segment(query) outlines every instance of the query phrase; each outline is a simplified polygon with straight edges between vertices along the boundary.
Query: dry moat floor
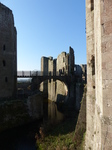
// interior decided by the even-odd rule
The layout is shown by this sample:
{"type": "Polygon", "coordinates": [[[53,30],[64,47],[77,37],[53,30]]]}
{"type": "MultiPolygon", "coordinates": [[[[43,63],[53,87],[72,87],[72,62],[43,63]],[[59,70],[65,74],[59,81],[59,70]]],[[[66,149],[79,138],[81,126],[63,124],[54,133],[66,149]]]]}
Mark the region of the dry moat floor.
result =
{"type": "Polygon", "coordinates": [[[46,126],[40,122],[35,122],[28,125],[23,126],[9,130],[6,131],[0,134],[0,149],[5,150],[63,150],[69,150],[69,149],[73,150],[75,146],[75,142],[73,141],[75,128],[77,118],[66,118],[64,121],[54,125],[55,124],[48,124],[47,122],[46,126]],[[40,126],[41,126],[43,130],[42,133],[39,133],[39,130],[40,126]],[[39,135],[39,139],[37,138],[37,134],[39,135]]]}
{"type": "Polygon", "coordinates": [[[77,150],[81,150],[81,146],[80,148],[76,148],[77,144],[74,140],[75,128],[77,120],[77,116],[73,117],[75,116],[69,117],[68,115],[68,117],[64,119],[65,120],[57,124],[42,123],[42,120],[40,120],[40,122],[37,121],[27,125],[12,129],[13,130],[8,130],[0,134],[0,149],[5,150],[77,150]],[[40,130],[40,126],[41,128],[41,133],[40,130]]]}
{"type": "Polygon", "coordinates": [[[56,123],[52,122],[53,123],[47,121],[43,121],[43,119],[38,121],[38,120],[32,123],[12,129],[0,133],[0,150],[83,150],[83,145],[85,130],[85,105],[86,99],[85,101],[86,94],[84,94],[83,99],[83,100],[81,103],[81,109],[79,115],[72,109],[72,112],[71,109],[67,110],[64,114],[65,114],[64,120],[60,122],[56,123]],[[78,122],[77,122],[77,118],[78,118],[78,122]],[[76,127],[76,122],[77,124],[77,126],[76,127]]]}
{"type": "MultiPolygon", "coordinates": [[[[37,150],[71,150],[75,149],[75,143],[73,139],[74,139],[75,128],[76,122],[77,119],[75,118],[67,118],[67,119],[60,123],[56,125],[57,124],[53,125],[52,124],[47,127],[47,131],[46,128],[44,132],[43,130],[43,132],[42,134],[41,132],[42,138],[41,136],[39,137],[38,138],[38,134],[36,138],[37,138],[36,146],[37,144],[37,150]]],[[[44,130],[44,127],[43,129],[44,130]]]]}

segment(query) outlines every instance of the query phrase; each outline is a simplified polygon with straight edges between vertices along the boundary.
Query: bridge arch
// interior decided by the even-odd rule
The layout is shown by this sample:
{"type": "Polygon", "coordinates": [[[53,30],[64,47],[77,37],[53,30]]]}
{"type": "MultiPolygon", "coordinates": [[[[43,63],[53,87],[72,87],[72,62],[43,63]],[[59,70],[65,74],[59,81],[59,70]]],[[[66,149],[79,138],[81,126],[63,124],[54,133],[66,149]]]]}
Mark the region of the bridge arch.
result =
{"type": "Polygon", "coordinates": [[[49,72],[46,76],[46,74],[43,73],[45,72],[37,71],[18,71],[17,73],[17,77],[20,78],[32,78],[32,87],[31,85],[32,91],[38,90],[36,89],[39,89],[40,85],[40,83],[41,83],[46,80],[50,80],[48,81],[52,80],[54,81],[58,80],[62,82],[67,86],[68,92],[67,96],[69,97],[73,97],[74,94],[73,93],[74,87],[75,89],[75,84],[78,78],[76,75],[70,75],[62,74],[58,72],[56,72],[56,74],[51,73],[53,72],[49,72]]]}
{"type": "MultiPolygon", "coordinates": [[[[54,76],[35,76],[37,77],[33,77],[32,80],[32,90],[34,90],[39,89],[42,82],[47,81],[49,82],[45,83],[48,87],[47,83],[48,85],[49,83],[54,81],[56,85],[55,90],[58,90],[53,92],[57,93],[56,92],[60,94],[61,96],[61,91],[65,92],[63,95],[67,97],[69,97],[70,89],[71,81],[71,77],[69,76],[56,76],[58,77],[54,76]],[[59,85],[60,83],[63,84],[64,90],[61,90],[60,88],[60,92],[59,90],[59,86],[62,87],[59,85]]],[[[42,87],[41,88],[42,90],[42,87]]]]}

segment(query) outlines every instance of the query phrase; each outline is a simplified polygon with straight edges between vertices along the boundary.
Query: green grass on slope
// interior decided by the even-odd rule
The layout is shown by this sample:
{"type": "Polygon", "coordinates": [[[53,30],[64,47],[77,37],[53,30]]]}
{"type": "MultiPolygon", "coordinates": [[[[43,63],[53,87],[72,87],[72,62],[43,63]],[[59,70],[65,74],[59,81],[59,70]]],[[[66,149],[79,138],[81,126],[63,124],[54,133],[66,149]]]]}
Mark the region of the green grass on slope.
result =
{"type": "Polygon", "coordinates": [[[50,125],[44,138],[45,139],[38,139],[37,142],[37,150],[63,150],[61,149],[66,150],[75,150],[75,143],[73,141],[74,134],[76,122],[78,120],[76,119],[70,118],[72,119],[67,119],[67,120],[59,124],[55,125],[50,125]]]}

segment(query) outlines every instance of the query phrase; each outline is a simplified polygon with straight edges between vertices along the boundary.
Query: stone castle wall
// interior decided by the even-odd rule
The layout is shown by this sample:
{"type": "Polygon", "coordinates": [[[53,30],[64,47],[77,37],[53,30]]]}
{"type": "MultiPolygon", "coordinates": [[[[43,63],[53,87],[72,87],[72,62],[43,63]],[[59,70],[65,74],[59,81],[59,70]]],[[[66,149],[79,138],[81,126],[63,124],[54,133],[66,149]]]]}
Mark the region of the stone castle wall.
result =
{"type": "MultiPolygon", "coordinates": [[[[48,99],[51,100],[55,100],[56,98],[56,83],[57,85],[56,81],[52,81],[54,80],[52,79],[48,81],[48,99]]],[[[54,59],[53,61],[53,57],[49,57],[48,64],[48,69],[50,73],[51,71],[51,74],[55,72],[53,71],[56,71],[56,65],[54,59]]]]}
{"type": "MultiPolygon", "coordinates": [[[[53,57],[42,57],[41,60],[41,71],[45,72],[43,73],[45,74],[49,74],[51,71],[51,74],[55,74],[54,75],[58,73],[59,76],[59,74],[62,75],[67,75],[72,74],[70,73],[74,71],[74,50],[70,47],[69,49],[69,53],[63,52],[59,55],[58,55],[57,59],[53,59],[53,57]]],[[[50,81],[43,81],[45,82],[41,83],[40,90],[43,91],[44,91],[45,88],[47,93],[48,90],[48,99],[55,101],[56,101],[61,98],[67,96],[68,92],[68,89],[66,85],[62,82],[58,80],[54,81],[53,80],[52,78],[50,81]]],[[[73,93],[73,92],[74,91],[70,92],[73,93]]]]}
{"type": "MultiPolygon", "coordinates": [[[[68,66],[69,62],[69,54],[65,53],[67,52],[62,52],[62,53],[58,55],[57,60],[57,72],[60,74],[68,75],[69,73],[69,64],[68,66]]],[[[58,80],[56,81],[57,83],[57,93],[56,100],[59,101],[62,99],[62,96],[67,96],[68,92],[67,85],[66,87],[65,83],[62,82],[58,80]]]]}
{"type": "Polygon", "coordinates": [[[112,1],[108,0],[93,0],[95,1],[86,0],[86,25],[87,31],[86,29],[87,43],[87,126],[86,131],[87,129],[86,138],[86,149],[90,149],[95,150],[93,149],[101,150],[103,149],[108,150],[106,149],[111,150],[112,146],[112,140],[111,142],[112,132],[112,100],[112,94],[111,90],[112,84],[112,58],[111,60],[112,52],[112,27],[111,23],[112,17],[112,1]],[[94,1],[94,6],[93,4],[94,1]]]}
{"type": "Polygon", "coordinates": [[[68,59],[69,57],[67,53],[66,52],[62,52],[62,53],[58,55],[57,60],[57,72],[64,73],[62,74],[67,74],[67,76],[69,71],[68,64],[68,59]]]}
{"type": "Polygon", "coordinates": [[[86,141],[87,149],[91,148],[92,147],[93,147],[94,142],[93,138],[94,140],[94,122],[95,106],[95,97],[94,80],[94,75],[93,71],[94,59],[95,52],[94,51],[94,11],[92,3],[90,3],[90,0],[86,0],[86,32],[87,48],[87,101],[86,105],[87,111],[86,109],[87,119],[87,123],[86,128],[87,132],[86,137],[86,141]]]}
{"type": "MultiPolygon", "coordinates": [[[[42,57],[41,60],[41,70],[43,75],[48,75],[48,58],[46,57],[42,57]]],[[[40,91],[42,91],[46,93],[47,93],[48,89],[48,81],[45,81],[41,83],[40,86],[40,91]]]]}
{"type": "Polygon", "coordinates": [[[17,47],[16,40],[16,35],[17,35],[15,26],[14,25],[14,21],[12,11],[8,8],[0,3],[0,98],[8,97],[12,97],[12,96],[16,95],[16,76],[15,78],[17,71],[17,50],[16,45],[17,47]]]}
{"type": "Polygon", "coordinates": [[[69,67],[69,74],[73,74],[74,72],[74,67],[75,61],[74,52],[73,48],[69,47],[69,61],[68,65],[69,63],[68,69],[69,67]]]}

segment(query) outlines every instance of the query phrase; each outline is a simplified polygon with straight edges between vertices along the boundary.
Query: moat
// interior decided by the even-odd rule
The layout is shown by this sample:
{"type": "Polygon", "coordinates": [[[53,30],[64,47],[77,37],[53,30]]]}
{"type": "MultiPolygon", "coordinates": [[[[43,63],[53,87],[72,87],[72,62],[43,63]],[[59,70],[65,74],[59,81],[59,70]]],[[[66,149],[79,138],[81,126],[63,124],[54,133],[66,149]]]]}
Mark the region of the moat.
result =
{"type": "Polygon", "coordinates": [[[42,119],[36,120],[31,123],[10,129],[6,130],[0,134],[0,148],[3,150],[36,150],[36,143],[35,134],[39,132],[39,127],[49,122],[50,124],[51,122],[53,126],[54,125],[63,121],[67,118],[65,117],[69,117],[68,110],[69,110],[68,108],[66,109],[64,105],[65,104],[56,104],[55,102],[51,101],[45,100],[43,107],[44,107],[44,114],[42,119]]]}

